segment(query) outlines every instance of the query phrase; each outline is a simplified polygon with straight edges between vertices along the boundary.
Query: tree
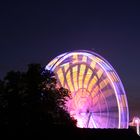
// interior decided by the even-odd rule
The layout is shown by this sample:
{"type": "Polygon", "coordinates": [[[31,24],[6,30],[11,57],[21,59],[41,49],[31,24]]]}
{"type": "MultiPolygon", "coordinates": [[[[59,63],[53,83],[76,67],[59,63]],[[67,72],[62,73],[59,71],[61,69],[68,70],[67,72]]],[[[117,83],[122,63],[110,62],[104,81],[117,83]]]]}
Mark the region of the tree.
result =
{"type": "Polygon", "coordinates": [[[52,122],[51,126],[54,125],[61,125],[69,127],[75,127],[76,125],[76,121],[72,118],[70,116],[67,111],[65,102],[70,98],[70,91],[62,87],[57,87],[57,82],[55,76],[55,75],[52,71],[46,70],[44,70],[42,76],[43,76],[42,81],[43,79],[41,86],[43,98],[45,105],[45,109],[47,109],[47,115],[51,118],[52,122]]]}
{"type": "Polygon", "coordinates": [[[68,90],[63,88],[64,87],[57,87],[57,81],[55,77],[55,75],[52,71],[46,70],[43,69],[40,64],[29,64],[27,72],[12,71],[8,72],[3,81],[0,81],[0,116],[1,114],[0,119],[5,121],[1,121],[4,125],[10,128],[11,133],[13,133],[19,130],[26,130],[33,131],[36,129],[45,127],[46,129],[53,126],[64,125],[68,127],[73,127],[75,126],[75,122],[73,121],[68,113],[65,108],[65,102],[69,97],[69,92],[68,90]]]}

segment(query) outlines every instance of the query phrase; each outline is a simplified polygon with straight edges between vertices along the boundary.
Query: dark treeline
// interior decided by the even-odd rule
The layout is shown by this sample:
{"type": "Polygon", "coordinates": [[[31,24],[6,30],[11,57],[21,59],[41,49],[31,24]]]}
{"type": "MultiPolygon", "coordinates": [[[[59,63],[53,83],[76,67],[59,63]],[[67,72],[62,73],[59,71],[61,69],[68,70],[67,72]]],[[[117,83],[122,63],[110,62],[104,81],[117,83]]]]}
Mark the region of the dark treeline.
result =
{"type": "Polygon", "coordinates": [[[8,72],[4,79],[0,81],[0,126],[1,126],[3,130],[8,130],[9,134],[28,133],[33,133],[45,130],[50,129],[59,125],[70,127],[75,127],[75,123],[76,123],[69,115],[65,110],[65,103],[66,97],[70,98],[69,96],[69,92],[68,90],[63,88],[64,87],[57,87],[57,82],[54,73],[48,70],[44,70],[44,68],[42,68],[40,64],[31,64],[29,65],[28,66],[28,70],[25,72],[15,71],[17,72],[13,71],[8,72]]]}

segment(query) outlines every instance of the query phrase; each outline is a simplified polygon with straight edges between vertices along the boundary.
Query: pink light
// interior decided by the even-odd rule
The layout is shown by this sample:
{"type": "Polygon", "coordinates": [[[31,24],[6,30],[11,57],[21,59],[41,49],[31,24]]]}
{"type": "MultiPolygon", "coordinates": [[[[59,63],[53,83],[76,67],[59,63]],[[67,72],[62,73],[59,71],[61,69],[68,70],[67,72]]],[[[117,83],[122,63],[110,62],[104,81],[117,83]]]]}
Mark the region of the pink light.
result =
{"type": "Polygon", "coordinates": [[[83,120],[81,118],[77,118],[77,127],[82,128],[84,128],[83,124],[83,120]]]}
{"type": "Polygon", "coordinates": [[[136,119],[135,122],[137,125],[139,123],[139,119],[136,119]]]}
{"type": "Polygon", "coordinates": [[[134,117],[133,119],[133,123],[137,125],[138,124],[140,124],[140,119],[138,117],[134,117]]]}

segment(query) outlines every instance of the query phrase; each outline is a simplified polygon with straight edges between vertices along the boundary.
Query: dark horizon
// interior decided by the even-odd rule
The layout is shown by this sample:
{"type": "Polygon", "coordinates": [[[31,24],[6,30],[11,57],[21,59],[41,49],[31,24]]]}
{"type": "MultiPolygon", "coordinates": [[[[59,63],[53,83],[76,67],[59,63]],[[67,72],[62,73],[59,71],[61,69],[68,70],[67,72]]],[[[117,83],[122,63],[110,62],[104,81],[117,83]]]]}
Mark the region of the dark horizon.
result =
{"type": "Polygon", "coordinates": [[[39,63],[44,66],[55,57],[65,52],[81,49],[92,50],[99,54],[111,63],[110,64],[114,67],[121,79],[126,91],[130,113],[130,120],[134,116],[140,116],[140,87],[139,83],[140,75],[139,76],[140,66],[139,62],[140,58],[139,54],[140,50],[140,2],[135,0],[133,1],[126,0],[128,1],[85,1],[74,2],[70,1],[56,1],[40,3],[38,1],[34,1],[34,3],[28,2],[16,2],[11,1],[7,2],[1,2],[0,7],[1,14],[0,15],[0,45],[1,49],[0,54],[1,57],[0,62],[0,80],[4,77],[8,71],[13,70],[25,71],[29,63],[39,63]]]}
{"type": "Polygon", "coordinates": [[[36,128],[34,131],[34,128],[28,130],[27,128],[23,134],[23,131],[17,130],[16,132],[11,130],[10,132],[10,136],[22,136],[20,135],[27,136],[44,136],[50,138],[50,137],[55,139],[57,135],[58,140],[59,138],[64,139],[62,138],[66,139],[66,137],[73,138],[73,137],[76,138],[89,140],[94,138],[94,139],[98,138],[96,139],[104,138],[111,139],[111,140],[115,137],[123,139],[134,139],[134,140],[139,138],[139,137],[136,132],[135,128],[132,127],[127,129],[99,129],[91,128],[93,129],[87,128],[74,128],[62,126],[54,126],[56,127],[52,127],[46,130],[45,127],[44,127],[40,129],[36,128]],[[54,134],[56,135],[52,135],[52,133],[54,134]]]}

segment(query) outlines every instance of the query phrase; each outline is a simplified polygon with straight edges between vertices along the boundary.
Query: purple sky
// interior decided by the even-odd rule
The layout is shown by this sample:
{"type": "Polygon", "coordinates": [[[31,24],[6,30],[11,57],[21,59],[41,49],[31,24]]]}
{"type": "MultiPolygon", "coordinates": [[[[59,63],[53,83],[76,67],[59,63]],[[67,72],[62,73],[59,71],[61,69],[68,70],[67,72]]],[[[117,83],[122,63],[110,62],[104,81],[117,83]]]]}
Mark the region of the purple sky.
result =
{"type": "Polygon", "coordinates": [[[52,59],[63,52],[80,49],[94,50],[108,60],[118,73],[124,85],[127,94],[130,112],[130,117],[140,114],[140,61],[140,1],[136,0],[116,1],[111,0],[109,1],[104,0],[90,1],[87,0],[78,2],[70,0],[60,1],[58,0],[54,1],[53,1],[43,3],[34,1],[21,3],[18,1],[4,1],[0,3],[0,73],[0,78],[3,78],[7,71],[14,70],[25,70],[25,69],[29,63],[40,63],[44,66],[52,59]]]}

